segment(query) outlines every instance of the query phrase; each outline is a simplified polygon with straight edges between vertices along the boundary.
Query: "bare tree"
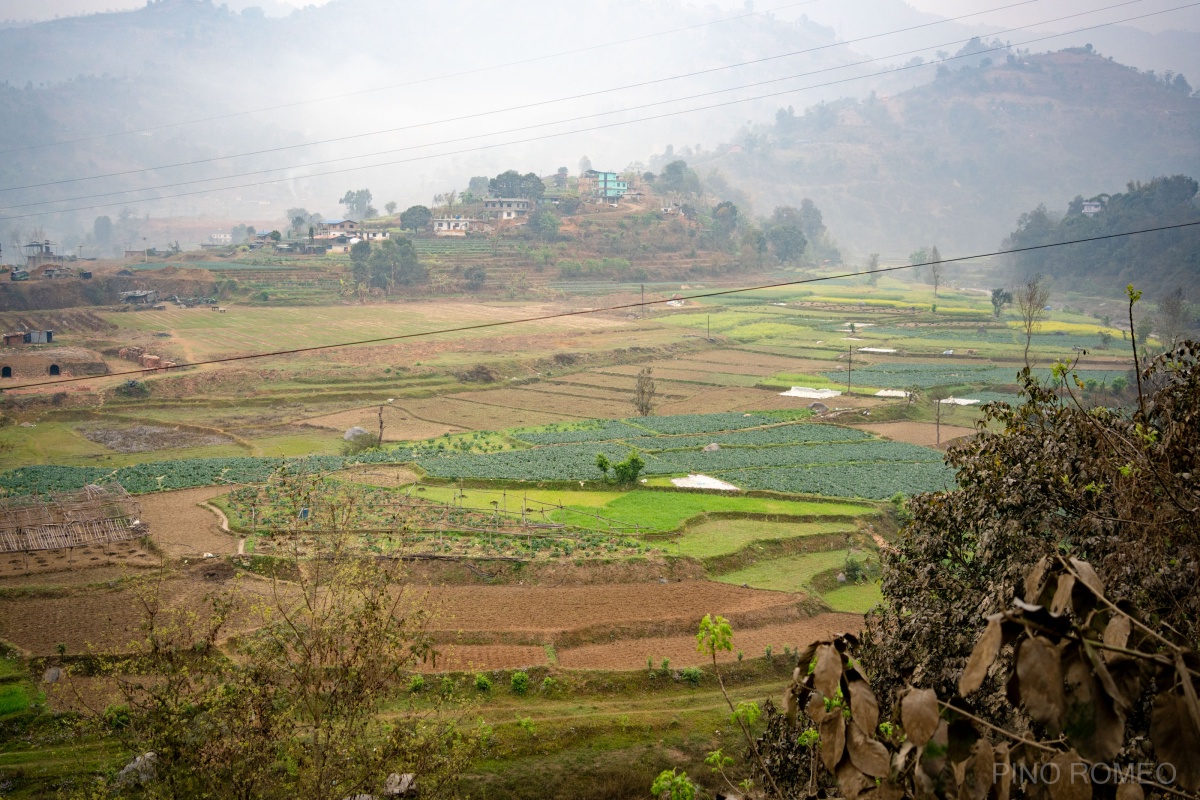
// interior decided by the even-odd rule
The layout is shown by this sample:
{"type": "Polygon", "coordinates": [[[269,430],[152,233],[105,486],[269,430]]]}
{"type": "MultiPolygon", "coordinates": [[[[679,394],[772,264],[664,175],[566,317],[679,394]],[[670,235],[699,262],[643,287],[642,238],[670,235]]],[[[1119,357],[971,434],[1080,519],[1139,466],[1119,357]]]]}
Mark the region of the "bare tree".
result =
{"type": "Polygon", "coordinates": [[[938,291],[942,277],[942,271],[940,253],[937,247],[933,246],[929,255],[929,263],[930,275],[933,286],[935,299],[938,295],[938,291]]]}
{"type": "Polygon", "coordinates": [[[1168,350],[1174,349],[1179,342],[1187,337],[1192,324],[1190,309],[1183,288],[1178,286],[1161,297],[1158,303],[1158,319],[1156,320],[1163,346],[1168,350]]]}
{"type": "Polygon", "coordinates": [[[645,417],[651,415],[656,389],[655,383],[652,377],[652,368],[644,367],[640,371],[637,377],[634,397],[632,403],[639,416],[645,417]]]}
{"type": "Polygon", "coordinates": [[[1030,366],[1029,355],[1033,334],[1038,330],[1046,316],[1046,306],[1049,296],[1049,287],[1044,276],[1038,273],[1029,277],[1017,290],[1015,294],[1015,299],[1025,336],[1024,360],[1026,367],[1030,366]]]}

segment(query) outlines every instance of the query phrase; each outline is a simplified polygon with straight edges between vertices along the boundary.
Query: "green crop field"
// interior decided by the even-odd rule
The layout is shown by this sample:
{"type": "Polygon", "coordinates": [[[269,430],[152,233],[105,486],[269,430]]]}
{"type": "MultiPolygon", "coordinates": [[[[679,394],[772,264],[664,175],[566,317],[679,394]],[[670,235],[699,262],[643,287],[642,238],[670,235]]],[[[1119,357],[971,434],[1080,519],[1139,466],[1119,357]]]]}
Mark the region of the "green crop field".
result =
{"type": "Polygon", "coordinates": [[[844,565],[851,551],[843,549],[783,557],[762,562],[722,575],[716,579],[722,582],[739,585],[743,584],[756,588],[790,592],[803,592],[808,583],[818,574],[844,565]]]}
{"type": "Polygon", "coordinates": [[[841,611],[853,613],[864,613],[882,601],[882,594],[880,586],[877,582],[846,585],[822,594],[822,599],[836,611],[841,611]]]}
{"type": "Polygon", "coordinates": [[[724,519],[706,522],[687,529],[668,550],[679,555],[700,558],[710,558],[734,553],[755,542],[781,540],[837,533],[849,533],[853,528],[852,524],[843,522],[765,522],[757,520],[724,519]]]}

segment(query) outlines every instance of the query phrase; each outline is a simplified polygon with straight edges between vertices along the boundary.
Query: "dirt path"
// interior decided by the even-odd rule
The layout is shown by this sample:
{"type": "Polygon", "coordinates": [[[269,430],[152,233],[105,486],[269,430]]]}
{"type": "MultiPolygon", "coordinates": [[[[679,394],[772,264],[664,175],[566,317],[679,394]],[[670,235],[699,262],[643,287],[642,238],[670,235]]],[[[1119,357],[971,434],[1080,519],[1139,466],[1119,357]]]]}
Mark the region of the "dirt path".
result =
{"type": "Polygon", "coordinates": [[[228,492],[227,487],[204,487],[193,489],[145,495],[138,498],[142,508],[142,517],[149,525],[152,539],[169,558],[198,557],[207,552],[219,555],[236,553],[238,548],[237,538],[228,533],[228,521],[214,508],[205,502],[228,492]]]}

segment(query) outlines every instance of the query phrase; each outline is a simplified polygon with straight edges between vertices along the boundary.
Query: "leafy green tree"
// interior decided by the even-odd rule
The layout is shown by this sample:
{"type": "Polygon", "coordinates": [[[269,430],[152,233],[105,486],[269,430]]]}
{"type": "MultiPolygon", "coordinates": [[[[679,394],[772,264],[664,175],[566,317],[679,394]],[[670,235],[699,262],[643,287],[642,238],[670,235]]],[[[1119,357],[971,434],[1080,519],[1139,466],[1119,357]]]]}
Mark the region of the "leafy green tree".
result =
{"type": "Polygon", "coordinates": [[[991,297],[991,301],[993,308],[994,317],[999,320],[1004,306],[1012,304],[1014,300],[1013,294],[1005,289],[997,287],[992,290],[991,297]]]}
{"type": "Polygon", "coordinates": [[[272,241],[277,242],[281,241],[283,237],[281,232],[277,230],[272,230],[269,235],[269,237],[272,241]]]}
{"type": "Polygon", "coordinates": [[[687,165],[685,160],[676,160],[666,165],[655,181],[655,189],[660,193],[676,192],[680,194],[697,196],[703,192],[698,174],[687,165]]]}
{"type": "Polygon", "coordinates": [[[547,242],[554,240],[561,226],[561,219],[549,209],[540,209],[531,214],[526,228],[547,242]]]}
{"type": "Polygon", "coordinates": [[[536,174],[531,172],[523,175],[514,170],[507,170],[489,181],[488,190],[494,197],[507,197],[539,200],[544,196],[545,190],[544,184],[536,174]]]}
{"type": "Polygon", "coordinates": [[[390,201],[385,204],[385,211],[389,216],[394,214],[398,205],[395,201],[390,201]]]}
{"type": "Polygon", "coordinates": [[[727,242],[732,236],[738,224],[739,211],[736,205],[730,201],[723,201],[713,208],[712,215],[714,232],[720,241],[727,242]]]}
{"type": "Polygon", "coordinates": [[[615,481],[620,484],[626,485],[635,483],[645,467],[645,463],[635,448],[623,461],[612,464],[612,469],[615,481]]]}
{"type": "Polygon", "coordinates": [[[378,215],[377,210],[371,205],[372,194],[368,188],[358,190],[348,190],[338,202],[345,207],[348,218],[358,220],[367,219],[378,215]]]}
{"type": "Polygon", "coordinates": [[[379,246],[371,249],[368,260],[371,285],[383,289],[390,294],[394,292],[398,286],[409,286],[426,282],[428,277],[427,271],[420,263],[419,258],[412,241],[404,237],[396,237],[384,240],[379,246]]]}
{"type": "Polygon", "coordinates": [[[99,216],[95,218],[93,225],[93,239],[96,244],[101,247],[105,247],[111,244],[113,240],[113,224],[110,216],[99,216]]]}
{"type": "Polygon", "coordinates": [[[351,270],[356,284],[367,285],[370,280],[370,272],[369,259],[371,255],[371,246],[368,241],[362,240],[352,245],[350,249],[351,270]]]}
{"type": "Polygon", "coordinates": [[[781,263],[787,264],[798,262],[803,255],[807,244],[807,240],[799,223],[785,222],[781,224],[774,224],[768,229],[766,236],[772,250],[781,263]]]}
{"type": "Polygon", "coordinates": [[[429,225],[433,218],[432,212],[428,207],[421,205],[413,205],[400,214],[400,223],[402,228],[415,231],[423,229],[429,225]]]}

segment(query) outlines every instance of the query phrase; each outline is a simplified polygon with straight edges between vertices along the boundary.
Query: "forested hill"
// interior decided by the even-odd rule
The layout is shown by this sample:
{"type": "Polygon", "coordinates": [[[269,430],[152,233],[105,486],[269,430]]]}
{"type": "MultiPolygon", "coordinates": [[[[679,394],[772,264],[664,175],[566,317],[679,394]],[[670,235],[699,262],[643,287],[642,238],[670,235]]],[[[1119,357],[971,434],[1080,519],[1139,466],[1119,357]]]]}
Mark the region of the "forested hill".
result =
{"type": "MultiPolygon", "coordinates": [[[[1116,291],[1130,282],[1155,294],[1178,287],[1195,287],[1200,281],[1200,226],[1105,240],[1067,247],[1026,252],[1012,257],[1020,273],[1040,272],[1059,279],[1086,280],[1093,289],[1109,286],[1116,291]]],[[[1194,178],[1180,175],[1130,183],[1125,193],[1101,194],[1089,200],[1077,195],[1059,220],[1043,204],[1020,217],[1018,225],[1006,244],[1014,248],[1102,236],[1114,233],[1200,221],[1200,207],[1195,203],[1199,185],[1194,178]]]]}
{"type": "Polygon", "coordinates": [[[941,65],[931,83],[893,96],[825,103],[802,111],[780,110],[773,124],[747,129],[732,145],[705,159],[690,160],[701,173],[715,167],[753,198],[758,213],[810,196],[823,211],[828,225],[853,252],[903,255],[919,247],[937,243],[943,253],[991,250],[1012,230],[1018,216],[1041,203],[1061,203],[1065,187],[1090,195],[1153,176],[1194,172],[1200,157],[1200,98],[1191,96],[1186,80],[1142,73],[1081,48],[1040,55],[1015,55],[998,63],[951,70],[941,65]]]}

